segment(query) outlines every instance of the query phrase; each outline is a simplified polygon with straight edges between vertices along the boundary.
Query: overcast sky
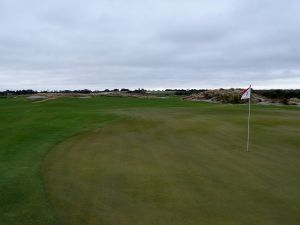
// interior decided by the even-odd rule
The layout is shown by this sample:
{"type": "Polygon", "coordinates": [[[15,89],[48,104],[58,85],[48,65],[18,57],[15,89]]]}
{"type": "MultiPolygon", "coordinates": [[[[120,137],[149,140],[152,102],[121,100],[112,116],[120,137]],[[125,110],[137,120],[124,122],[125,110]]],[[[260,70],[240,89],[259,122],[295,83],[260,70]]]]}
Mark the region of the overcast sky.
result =
{"type": "Polygon", "coordinates": [[[300,0],[93,0],[25,0],[0,0],[0,89],[11,89],[30,88],[39,90],[52,89],[69,89],[140,88],[154,89],[175,88],[197,88],[244,87],[252,83],[255,88],[300,88],[300,0]]]}

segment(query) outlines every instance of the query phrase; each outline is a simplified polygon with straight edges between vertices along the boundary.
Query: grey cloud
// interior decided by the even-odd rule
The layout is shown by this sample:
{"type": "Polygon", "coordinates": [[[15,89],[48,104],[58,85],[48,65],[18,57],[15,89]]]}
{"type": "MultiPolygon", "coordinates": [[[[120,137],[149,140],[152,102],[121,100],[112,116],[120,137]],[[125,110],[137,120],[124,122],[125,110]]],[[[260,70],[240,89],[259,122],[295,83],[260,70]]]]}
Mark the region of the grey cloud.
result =
{"type": "Polygon", "coordinates": [[[37,1],[31,0],[24,2],[13,0],[1,0],[0,8],[0,89],[15,88],[58,89],[85,88],[100,89],[117,87],[172,88],[200,88],[244,86],[250,82],[259,87],[298,87],[300,76],[300,48],[298,43],[300,32],[299,25],[299,17],[300,2],[295,0],[283,1],[218,0],[208,1],[184,0],[144,1],[130,0],[125,2],[120,0],[84,1],[37,1]]]}

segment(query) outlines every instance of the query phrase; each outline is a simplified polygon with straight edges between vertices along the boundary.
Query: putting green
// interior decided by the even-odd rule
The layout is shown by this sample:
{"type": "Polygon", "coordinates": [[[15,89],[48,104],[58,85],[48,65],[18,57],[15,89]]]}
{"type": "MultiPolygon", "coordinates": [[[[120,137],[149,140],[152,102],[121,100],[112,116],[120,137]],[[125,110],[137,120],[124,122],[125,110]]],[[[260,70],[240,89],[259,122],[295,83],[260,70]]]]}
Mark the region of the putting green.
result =
{"type": "Polygon", "coordinates": [[[48,155],[43,166],[43,171],[46,190],[54,212],[61,224],[66,225],[180,225],[271,225],[298,224],[300,219],[300,173],[299,128],[300,122],[299,111],[285,110],[257,109],[253,116],[251,152],[245,153],[246,121],[246,108],[229,106],[189,108],[181,107],[167,109],[157,108],[145,108],[111,111],[122,118],[118,121],[70,138],[55,147],[48,155]]]}

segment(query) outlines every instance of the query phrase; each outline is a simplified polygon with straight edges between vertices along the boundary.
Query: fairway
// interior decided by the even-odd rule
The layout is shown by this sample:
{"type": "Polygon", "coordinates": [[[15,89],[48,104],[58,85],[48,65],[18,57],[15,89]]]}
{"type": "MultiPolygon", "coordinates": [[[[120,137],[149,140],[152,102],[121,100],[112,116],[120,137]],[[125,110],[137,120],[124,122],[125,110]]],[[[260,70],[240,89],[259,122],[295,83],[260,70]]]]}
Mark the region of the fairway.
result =
{"type": "Polygon", "coordinates": [[[143,99],[108,97],[96,97],[89,99],[65,98],[33,104],[23,98],[11,99],[0,99],[1,135],[0,145],[1,169],[0,192],[0,225],[13,225],[27,224],[42,225],[196,225],[297,225],[300,220],[300,138],[300,110],[296,107],[254,106],[252,111],[250,152],[245,152],[247,132],[247,105],[214,104],[183,101],[177,98],[161,99],[143,99]]]}

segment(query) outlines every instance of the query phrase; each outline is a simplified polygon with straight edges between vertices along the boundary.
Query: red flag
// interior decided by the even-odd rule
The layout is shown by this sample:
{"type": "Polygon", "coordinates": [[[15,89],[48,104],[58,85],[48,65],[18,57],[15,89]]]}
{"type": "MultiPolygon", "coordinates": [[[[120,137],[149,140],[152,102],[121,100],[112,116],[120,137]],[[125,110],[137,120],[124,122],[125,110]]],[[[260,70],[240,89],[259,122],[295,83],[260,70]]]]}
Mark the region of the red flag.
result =
{"type": "Polygon", "coordinates": [[[241,99],[250,99],[251,95],[251,86],[250,84],[249,88],[248,88],[244,90],[243,90],[242,94],[241,99]]]}

